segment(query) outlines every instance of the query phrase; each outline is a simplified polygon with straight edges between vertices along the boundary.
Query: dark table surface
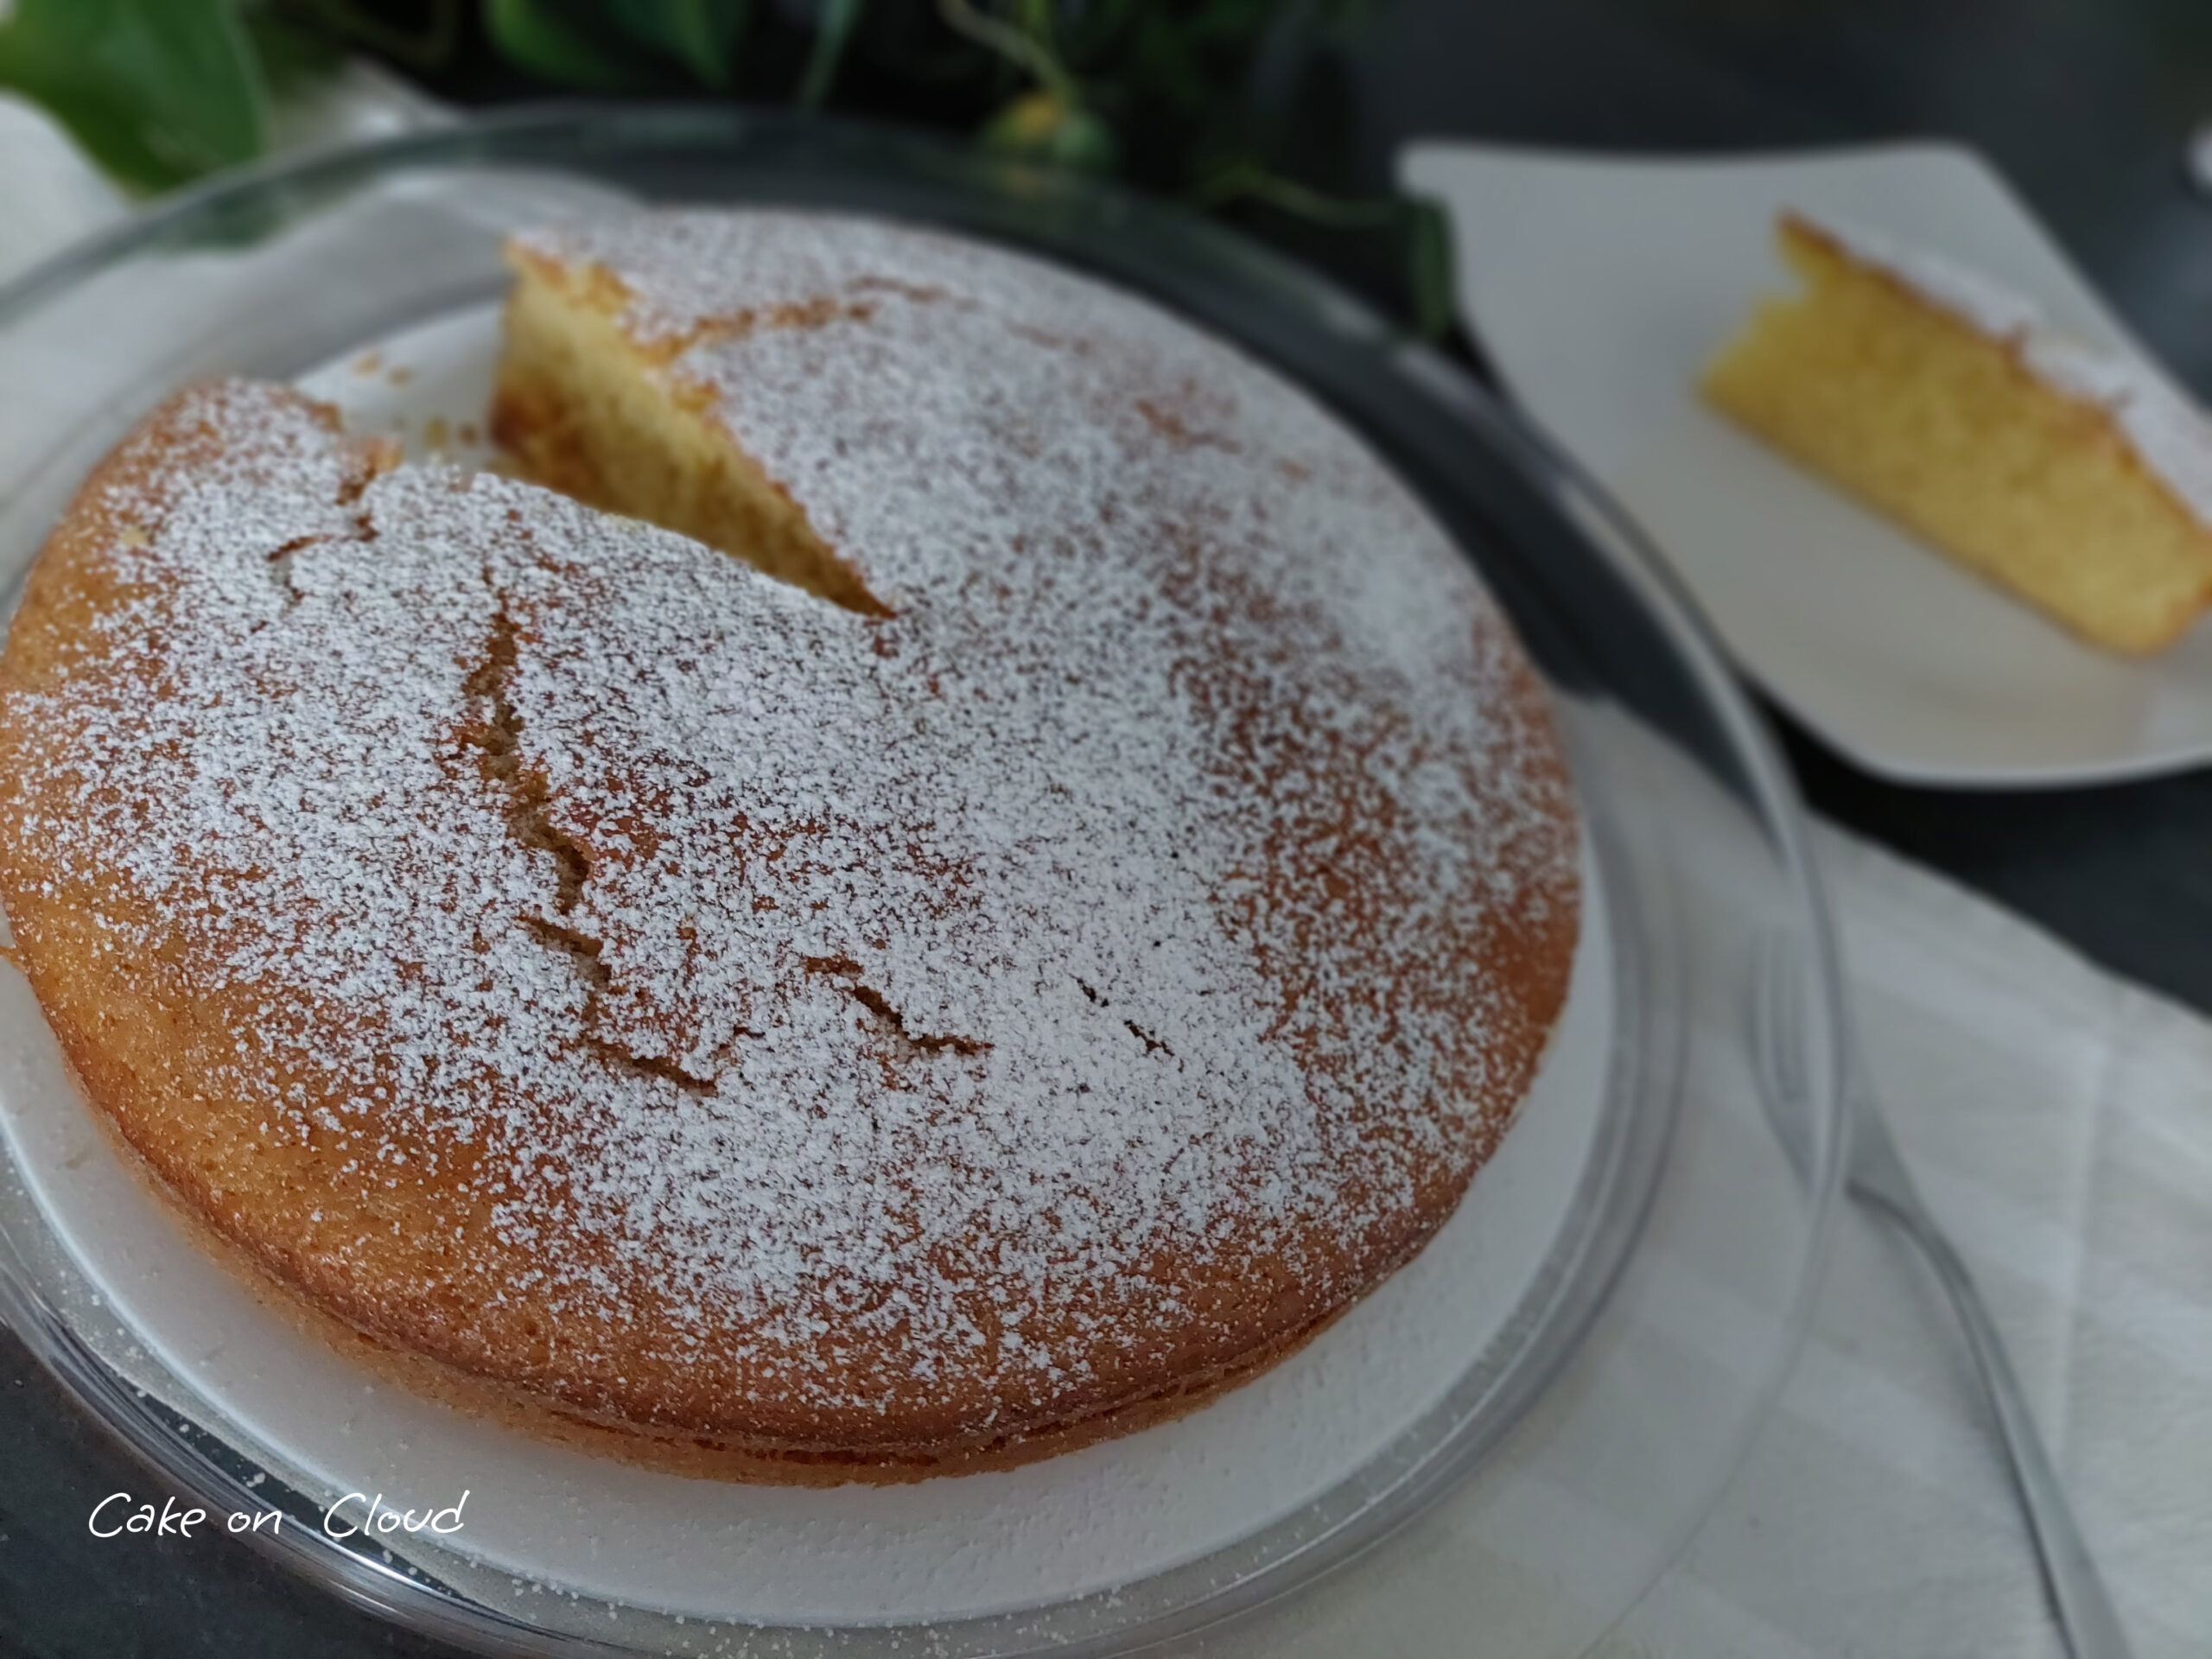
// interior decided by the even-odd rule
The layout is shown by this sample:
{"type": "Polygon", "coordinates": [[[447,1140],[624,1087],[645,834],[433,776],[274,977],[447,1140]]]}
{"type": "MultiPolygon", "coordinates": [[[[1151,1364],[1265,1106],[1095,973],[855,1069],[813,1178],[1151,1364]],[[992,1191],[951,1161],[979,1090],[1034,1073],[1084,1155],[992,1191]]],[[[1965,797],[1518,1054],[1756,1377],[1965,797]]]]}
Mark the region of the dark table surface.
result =
{"type": "MultiPolygon", "coordinates": [[[[1612,150],[1726,150],[1937,135],[1971,143],[1996,162],[2135,327],[2199,393],[2212,398],[2212,209],[2190,189],[2182,162],[2190,133],[2212,113],[2212,8],[2197,0],[1397,0],[1343,60],[1299,88],[1300,174],[1355,193],[1382,188],[1403,138],[1452,135],[1612,150]]],[[[83,1418],[13,1339],[0,1332],[0,1656],[318,1656],[443,1653],[288,1579],[230,1538],[94,1541],[85,1526],[91,1505],[111,1491],[159,1492],[158,1484],[83,1418]]],[[[2212,1009],[2212,772],[2096,790],[1966,793],[1901,787],[1872,779],[1801,731],[1777,721],[1806,796],[1816,810],[1991,895],[2113,969],[2202,1008],[2212,1009]]],[[[1357,253],[1300,237],[1297,248],[1355,284],[1378,285],[1377,272],[1357,253]]]]}

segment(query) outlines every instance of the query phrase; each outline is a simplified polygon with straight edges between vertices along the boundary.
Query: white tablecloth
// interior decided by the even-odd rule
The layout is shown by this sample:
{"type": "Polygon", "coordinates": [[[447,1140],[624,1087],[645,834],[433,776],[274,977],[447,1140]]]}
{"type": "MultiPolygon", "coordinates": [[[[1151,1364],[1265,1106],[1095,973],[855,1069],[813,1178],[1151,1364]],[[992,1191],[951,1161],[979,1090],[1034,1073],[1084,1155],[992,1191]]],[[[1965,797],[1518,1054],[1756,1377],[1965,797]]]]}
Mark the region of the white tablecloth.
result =
{"type": "MultiPolygon", "coordinates": [[[[2053,940],[1953,885],[1833,830],[1817,838],[1840,922],[1869,1069],[1922,1186],[1979,1275],[2144,1659],[2198,1659],[2212,1649],[2212,1023],[2094,969],[2053,940]]],[[[1683,1560],[1601,1648],[1603,1655],[1758,1659],[1859,1654],[1942,1659],[2056,1655],[2026,1541],[1962,1343],[1932,1281],[1880,1223],[1846,1211],[1808,1350],[1727,1498],[1683,1560]]],[[[30,106],[0,95],[0,279],[124,210],[124,202],[30,106]]],[[[283,131],[304,143],[419,124],[426,109],[376,78],[355,76],[316,107],[289,113],[283,131]]]]}
{"type": "MultiPolygon", "coordinates": [[[[2043,933],[1951,883],[1825,826],[1815,842],[1833,894],[1868,1068],[1909,1164],[1982,1287],[2141,1656],[2196,1659],[2212,1649],[2212,1023],[2098,970],[2043,933]]],[[[1602,1653],[1721,1659],[1859,1655],[1953,1659],[2058,1655],[2023,1528],[1963,1342],[1934,1281],[1885,1224],[1846,1209],[1807,1349],[1731,1492],[1680,1566],[1637,1607],[1602,1653]]]]}

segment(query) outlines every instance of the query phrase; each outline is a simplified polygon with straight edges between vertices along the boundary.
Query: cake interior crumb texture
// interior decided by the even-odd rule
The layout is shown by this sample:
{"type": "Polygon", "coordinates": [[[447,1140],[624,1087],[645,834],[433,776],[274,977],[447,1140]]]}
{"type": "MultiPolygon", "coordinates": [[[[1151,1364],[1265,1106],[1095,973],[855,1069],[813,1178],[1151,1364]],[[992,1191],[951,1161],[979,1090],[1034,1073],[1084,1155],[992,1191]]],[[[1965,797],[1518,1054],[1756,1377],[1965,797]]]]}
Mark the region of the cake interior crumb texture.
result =
{"type": "Polygon", "coordinates": [[[2115,357],[2055,337],[2029,306],[1983,279],[1934,259],[1917,261],[1792,214],[1777,226],[1778,249],[1802,286],[1794,295],[1767,299],[1704,370],[1700,390],[1712,404],[1755,435],[1879,510],[1969,569],[2028,601],[2092,644],[2127,655],[2157,652],[2190,626],[2212,597],[2212,530],[2192,497],[2199,475],[2212,472],[2212,431],[2164,388],[2115,357]]]}
{"type": "MultiPolygon", "coordinates": [[[[792,500],[715,420],[709,402],[657,373],[671,353],[639,351],[622,328],[627,290],[598,265],[575,268],[518,243],[508,251],[518,279],[504,315],[505,340],[491,420],[493,437],[532,480],[579,500],[673,529],[849,608],[880,614],[883,610],[853,569],[825,544],[792,500]]],[[[785,316],[760,320],[759,327],[819,327],[829,321],[786,302],[785,316]]]]}

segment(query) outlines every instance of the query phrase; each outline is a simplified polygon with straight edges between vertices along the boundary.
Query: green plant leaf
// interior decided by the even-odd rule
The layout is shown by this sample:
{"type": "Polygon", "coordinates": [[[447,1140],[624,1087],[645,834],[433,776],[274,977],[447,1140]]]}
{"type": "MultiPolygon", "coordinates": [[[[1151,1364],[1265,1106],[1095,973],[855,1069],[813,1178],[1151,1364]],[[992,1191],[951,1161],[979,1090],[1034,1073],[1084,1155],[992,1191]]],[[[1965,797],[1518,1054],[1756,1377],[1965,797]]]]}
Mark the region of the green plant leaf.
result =
{"type": "Polygon", "coordinates": [[[267,93],[261,70],[229,0],[18,0],[0,31],[0,80],[51,111],[104,168],[131,185],[160,189],[262,153],[267,131],[267,93]]]}
{"type": "Polygon", "coordinates": [[[1434,200],[1416,197],[1405,200],[1408,271],[1415,327],[1423,340],[1440,340],[1448,334],[1456,322],[1452,252],[1448,223],[1443,209],[1434,200]]]}
{"type": "Polygon", "coordinates": [[[817,19],[815,41],[795,99],[804,107],[817,108],[826,99],[863,9],[864,0],[823,0],[817,19]]]}
{"type": "Polygon", "coordinates": [[[723,91],[728,86],[739,43],[749,20],[748,0],[609,0],[605,8],[608,19],[635,40],[678,60],[709,86],[723,91]]]}
{"type": "Polygon", "coordinates": [[[240,18],[270,94],[279,100],[336,75],[344,67],[346,54],[336,42],[275,13],[271,6],[249,4],[240,18]]]}
{"type": "Polygon", "coordinates": [[[649,90],[659,78],[647,54],[608,20],[601,9],[580,0],[485,0],[485,29],[497,49],[514,66],[540,78],[563,85],[607,92],[649,90]]]}

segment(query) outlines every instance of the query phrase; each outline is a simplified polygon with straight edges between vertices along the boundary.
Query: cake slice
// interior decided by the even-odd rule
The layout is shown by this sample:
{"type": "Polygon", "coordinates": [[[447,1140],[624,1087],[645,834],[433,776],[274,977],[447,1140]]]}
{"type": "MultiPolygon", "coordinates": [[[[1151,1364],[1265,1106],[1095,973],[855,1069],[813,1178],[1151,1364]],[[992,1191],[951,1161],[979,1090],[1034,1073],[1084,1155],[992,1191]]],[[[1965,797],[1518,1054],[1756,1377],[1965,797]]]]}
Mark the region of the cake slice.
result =
{"type": "Polygon", "coordinates": [[[1704,370],[1700,390],[1713,405],[1756,435],[1893,518],[1971,569],[2019,594],[2092,644],[2125,654],[2150,654],[2172,643],[2212,601],[2212,424],[2142,364],[2053,331],[2030,302],[1949,261],[1789,213],[1777,226],[1780,252],[1804,286],[1797,295],[1766,300],[1704,370]]]}
{"type": "Polygon", "coordinates": [[[664,372],[691,346],[761,329],[818,329],[834,321],[865,322],[868,302],[711,306],[671,337],[632,327],[632,293],[602,265],[563,260],[539,240],[516,238],[505,251],[517,279],[504,318],[504,346],[491,413],[493,436],[525,476],[579,500],[683,533],[850,609],[874,616],[888,613],[851,568],[821,540],[791,498],[729,435],[703,386],[675,384],[664,372]]]}

